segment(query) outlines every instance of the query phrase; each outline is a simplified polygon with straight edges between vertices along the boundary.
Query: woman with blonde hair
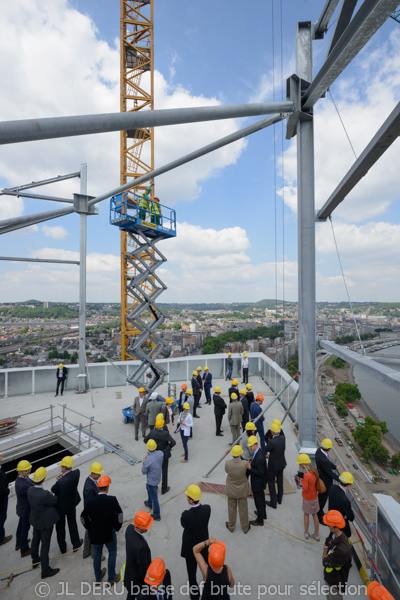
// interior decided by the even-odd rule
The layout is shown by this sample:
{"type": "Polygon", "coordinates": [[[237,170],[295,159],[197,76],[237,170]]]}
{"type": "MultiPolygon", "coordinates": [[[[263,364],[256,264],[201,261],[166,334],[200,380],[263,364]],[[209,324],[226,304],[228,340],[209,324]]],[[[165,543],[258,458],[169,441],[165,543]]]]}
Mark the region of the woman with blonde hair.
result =
{"type": "Polygon", "coordinates": [[[310,536],[317,541],[320,541],[319,534],[319,524],[318,513],[319,509],[318,494],[316,487],[318,476],[318,471],[311,463],[310,457],[306,454],[299,454],[297,461],[303,471],[299,471],[297,475],[301,480],[303,490],[302,493],[303,500],[302,509],[304,513],[304,535],[305,539],[309,539],[310,536]],[[308,532],[310,515],[312,515],[314,523],[314,533],[310,534],[308,532]]]}

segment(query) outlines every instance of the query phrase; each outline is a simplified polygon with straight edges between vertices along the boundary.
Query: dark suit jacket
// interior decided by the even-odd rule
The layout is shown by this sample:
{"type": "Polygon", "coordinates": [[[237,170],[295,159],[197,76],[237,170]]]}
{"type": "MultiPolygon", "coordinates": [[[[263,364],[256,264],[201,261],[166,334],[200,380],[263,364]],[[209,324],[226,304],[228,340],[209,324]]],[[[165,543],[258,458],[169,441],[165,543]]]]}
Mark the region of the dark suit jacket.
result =
{"type": "Polygon", "coordinates": [[[351,507],[351,503],[345,492],[341,489],[339,485],[331,485],[329,492],[329,510],[337,510],[344,516],[342,517],[347,517],[346,524],[345,528],[343,530],[347,538],[351,536],[351,530],[348,521],[353,521],[355,517],[351,507]]]}
{"type": "Polygon", "coordinates": [[[8,485],[8,480],[6,475],[2,467],[0,465],[0,507],[2,506],[9,494],[10,493],[8,485]]]}
{"type": "Polygon", "coordinates": [[[171,449],[176,445],[176,441],[170,436],[168,429],[155,429],[150,431],[148,435],[143,439],[146,444],[149,439],[153,439],[157,444],[157,449],[163,452],[165,458],[171,458],[171,449]]]}
{"type": "Polygon", "coordinates": [[[206,372],[203,376],[203,383],[204,387],[212,388],[212,375],[210,372],[206,372]]]}
{"type": "Polygon", "coordinates": [[[28,501],[27,494],[29,488],[35,485],[33,481],[28,477],[24,477],[18,476],[15,481],[15,490],[17,497],[16,512],[19,517],[29,517],[30,511],[31,509],[28,501]]]}
{"type": "Polygon", "coordinates": [[[181,524],[184,529],[182,539],[181,556],[185,558],[193,558],[193,547],[201,541],[207,540],[209,536],[208,527],[211,511],[211,507],[208,505],[201,505],[184,511],[181,516],[181,524]]]}
{"type": "Polygon", "coordinates": [[[129,592],[134,586],[138,586],[142,587],[144,584],[144,579],[147,569],[151,562],[151,552],[147,542],[141,534],[137,532],[132,524],[127,527],[125,536],[126,544],[126,563],[124,581],[124,585],[129,592]]]}
{"type": "Polygon", "coordinates": [[[260,447],[256,454],[253,458],[251,462],[251,468],[249,472],[250,476],[251,487],[253,492],[260,492],[264,490],[266,482],[266,478],[267,466],[265,456],[260,447]]]}
{"type": "Polygon", "coordinates": [[[75,508],[81,500],[79,493],[77,489],[79,483],[80,473],[79,468],[65,473],[63,477],[55,482],[51,490],[58,498],[57,508],[60,514],[66,514],[75,508]]]}
{"type": "Polygon", "coordinates": [[[200,391],[201,390],[203,389],[203,385],[202,378],[201,374],[198,374],[197,377],[196,377],[200,387],[200,391]]]}
{"type": "Polygon", "coordinates": [[[246,393],[246,399],[247,397],[249,411],[250,411],[250,407],[253,401],[254,402],[255,400],[254,393],[251,391],[250,391],[246,393]]]}
{"type": "Polygon", "coordinates": [[[265,453],[269,453],[268,466],[268,471],[271,472],[276,473],[284,469],[287,464],[285,458],[285,437],[278,435],[272,438],[267,444],[265,448],[265,453]]]}
{"type": "Polygon", "coordinates": [[[246,396],[244,396],[240,399],[240,403],[241,401],[243,407],[243,411],[242,422],[246,422],[245,423],[249,422],[249,415],[248,404],[246,396]]]}
{"type": "Polygon", "coordinates": [[[215,415],[224,415],[224,414],[226,410],[227,406],[225,402],[222,397],[221,398],[218,394],[214,394],[213,397],[214,407],[214,411],[215,415]]]}
{"type": "Polygon", "coordinates": [[[88,531],[90,540],[92,544],[104,544],[112,541],[113,537],[113,531],[119,531],[123,522],[123,512],[116,498],[107,494],[102,493],[91,499],[81,514],[81,522],[88,531]]]}
{"type": "Polygon", "coordinates": [[[328,491],[331,486],[333,480],[339,481],[339,477],[336,471],[336,468],[333,462],[332,462],[326,457],[321,448],[316,449],[315,458],[316,465],[321,479],[325,484],[328,491]]]}
{"type": "Polygon", "coordinates": [[[186,392],[182,391],[180,393],[178,402],[179,412],[182,412],[183,408],[182,408],[184,403],[186,402],[188,396],[187,396],[186,392]]]}
{"type": "Polygon", "coordinates": [[[83,497],[84,507],[86,507],[89,501],[94,498],[98,495],[98,491],[97,482],[93,480],[90,476],[88,476],[85,481],[84,487],[83,490],[83,497]]]}
{"type": "Polygon", "coordinates": [[[67,367],[64,366],[61,370],[57,367],[56,372],[56,378],[57,380],[60,379],[65,381],[67,377],[68,373],[68,371],[67,367]],[[62,377],[59,377],[59,374],[61,371],[62,377]]]}
{"type": "MultiPolygon", "coordinates": [[[[262,410],[261,406],[256,402],[252,402],[250,410],[251,420],[254,421],[262,411],[262,410]]],[[[263,423],[265,419],[263,415],[255,424],[257,428],[258,429],[262,429],[263,431],[263,423]]]]}
{"type": "Polygon", "coordinates": [[[39,487],[33,486],[28,489],[27,496],[31,509],[29,520],[30,523],[34,529],[43,530],[48,529],[58,522],[60,516],[56,508],[57,501],[57,497],[50,492],[39,487]]]}
{"type": "Polygon", "coordinates": [[[239,399],[239,391],[238,387],[235,387],[231,386],[228,391],[229,398],[230,402],[232,401],[231,398],[232,393],[238,394],[237,395],[239,399]]]}
{"type": "Polygon", "coordinates": [[[199,383],[197,377],[194,377],[193,375],[191,382],[193,394],[193,397],[197,397],[196,398],[200,397],[201,390],[202,388],[199,383]]]}

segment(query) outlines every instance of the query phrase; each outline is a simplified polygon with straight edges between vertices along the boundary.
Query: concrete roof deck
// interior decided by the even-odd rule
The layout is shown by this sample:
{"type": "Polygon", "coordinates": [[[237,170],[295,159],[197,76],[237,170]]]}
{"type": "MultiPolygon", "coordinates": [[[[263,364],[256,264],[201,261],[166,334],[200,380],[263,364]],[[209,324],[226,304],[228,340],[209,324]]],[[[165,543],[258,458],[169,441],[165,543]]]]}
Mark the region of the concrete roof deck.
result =
{"type": "MultiPolygon", "coordinates": [[[[323,599],[323,575],[321,563],[322,543],[329,530],[325,527],[320,528],[321,544],[304,540],[301,489],[286,495],[277,510],[267,508],[267,521],[263,528],[251,528],[249,534],[243,535],[238,521],[234,534],[226,530],[227,510],[226,499],[219,494],[203,492],[202,502],[212,506],[209,533],[227,544],[226,562],[230,565],[236,584],[252,587],[234,589],[235,597],[264,598],[279,597],[323,599]]],[[[180,556],[182,533],[179,516],[188,506],[184,491],[189,484],[204,481],[210,484],[224,484],[226,476],[223,461],[207,480],[203,476],[227,449],[231,436],[226,414],[223,420],[224,437],[215,437],[213,407],[204,406],[204,394],[200,416],[194,423],[193,439],[189,444],[189,463],[180,464],[182,448],[180,437],[176,436],[177,443],[169,464],[169,484],[172,491],[159,497],[161,504],[161,522],[155,522],[146,536],[154,559],[158,556],[164,559],[171,574],[176,598],[185,598],[186,570],[185,561],[180,556]]],[[[1,592],[4,600],[43,597],[55,599],[66,595],[66,581],[71,598],[114,596],[127,597],[121,583],[110,589],[92,587],[94,579],[92,559],[82,560],[82,550],[52,560],[50,565],[61,569],[57,576],[41,582],[40,569],[24,572],[1,592]]],[[[67,390],[57,401],[88,416],[92,415],[102,424],[94,426],[94,431],[141,460],[146,454],[146,449],[141,439],[135,443],[132,424],[123,424],[121,409],[132,403],[136,390],[129,386],[93,390],[94,409],[89,394],[79,395],[67,390]]],[[[124,512],[124,522],[131,522],[136,511],[145,509],[143,502],[146,498],[145,481],[140,465],[131,466],[116,454],[107,453],[99,457],[107,475],[111,476],[110,494],[116,496],[124,512]]],[[[15,552],[15,535],[18,519],[15,513],[16,498],[12,497],[9,502],[6,535],[13,533],[14,539],[0,548],[0,589],[6,582],[6,570],[17,574],[20,567],[30,567],[30,558],[21,558],[19,552],[15,552]]],[[[52,394],[33,395],[1,399],[0,416],[10,416],[45,407],[56,401],[52,394]]],[[[297,468],[296,438],[287,419],[284,424],[287,466],[285,476],[292,484],[297,468]]],[[[357,570],[353,565],[349,577],[350,592],[347,597],[366,598],[362,583],[357,570]]],[[[260,377],[250,377],[254,392],[272,398],[272,393],[260,377]]],[[[117,571],[125,560],[124,526],[118,534],[117,571]]],[[[277,401],[270,409],[266,418],[266,426],[275,418],[283,419],[284,410],[277,401]]],[[[81,476],[79,490],[82,496],[82,488],[90,466],[90,462],[80,466],[81,476]]],[[[27,426],[25,417],[22,427],[33,426],[43,420],[43,414],[35,413],[27,426]]],[[[54,557],[60,554],[54,531],[49,556],[54,557]]],[[[219,385],[225,398],[230,382],[216,379],[213,385],[219,385]]],[[[248,498],[249,513],[254,516],[254,501],[248,498]]],[[[50,489],[54,482],[54,478],[45,481],[45,489],[50,489]]],[[[161,395],[167,396],[167,384],[158,389],[161,395]]],[[[85,421],[74,415],[73,422],[85,421]]],[[[83,508],[82,503],[77,508],[78,516],[83,508]]],[[[79,523],[82,538],[84,532],[79,523]]]]}

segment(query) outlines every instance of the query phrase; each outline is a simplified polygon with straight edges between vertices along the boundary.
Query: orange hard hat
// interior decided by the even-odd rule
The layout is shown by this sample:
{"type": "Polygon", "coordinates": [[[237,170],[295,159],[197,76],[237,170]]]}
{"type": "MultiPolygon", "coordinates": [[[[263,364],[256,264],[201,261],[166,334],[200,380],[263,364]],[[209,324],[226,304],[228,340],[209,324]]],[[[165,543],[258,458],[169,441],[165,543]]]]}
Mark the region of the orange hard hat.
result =
{"type": "Polygon", "coordinates": [[[148,513],[144,511],[140,511],[136,513],[136,514],[133,522],[134,526],[140,529],[147,530],[150,528],[153,522],[153,517],[148,513]]]}
{"type": "Polygon", "coordinates": [[[155,558],[150,564],[147,570],[144,580],[145,583],[151,586],[159,586],[162,582],[164,578],[166,573],[166,569],[164,561],[160,558],[155,558]]]}
{"type": "Polygon", "coordinates": [[[97,483],[98,488],[105,487],[107,487],[112,483],[111,478],[105,475],[104,475],[100,477],[97,483]]]}
{"type": "Polygon", "coordinates": [[[226,549],[225,545],[222,541],[218,541],[211,544],[210,547],[208,559],[209,565],[214,569],[220,569],[224,565],[226,549]]]}
{"type": "Polygon", "coordinates": [[[325,524],[332,527],[336,527],[340,529],[344,528],[346,524],[342,514],[339,511],[335,510],[330,510],[323,516],[323,520],[325,524]]]}
{"type": "Polygon", "coordinates": [[[256,397],[256,400],[263,402],[264,400],[264,398],[262,394],[258,394],[256,397]]]}
{"type": "Polygon", "coordinates": [[[187,389],[187,385],[185,384],[184,383],[181,387],[182,390],[186,390],[187,389]]]}
{"type": "Polygon", "coordinates": [[[376,581],[372,581],[367,587],[367,595],[370,600],[395,600],[394,597],[383,585],[376,581]]]}

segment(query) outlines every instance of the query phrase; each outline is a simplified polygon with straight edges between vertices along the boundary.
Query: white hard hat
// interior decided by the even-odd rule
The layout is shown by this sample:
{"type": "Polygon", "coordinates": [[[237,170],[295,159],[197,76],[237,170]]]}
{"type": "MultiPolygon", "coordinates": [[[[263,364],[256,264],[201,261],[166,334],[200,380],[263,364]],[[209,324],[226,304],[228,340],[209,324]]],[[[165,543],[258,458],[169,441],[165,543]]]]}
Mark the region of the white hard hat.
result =
{"type": "Polygon", "coordinates": [[[157,399],[158,395],[156,392],[153,392],[150,397],[152,400],[157,399]]]}

